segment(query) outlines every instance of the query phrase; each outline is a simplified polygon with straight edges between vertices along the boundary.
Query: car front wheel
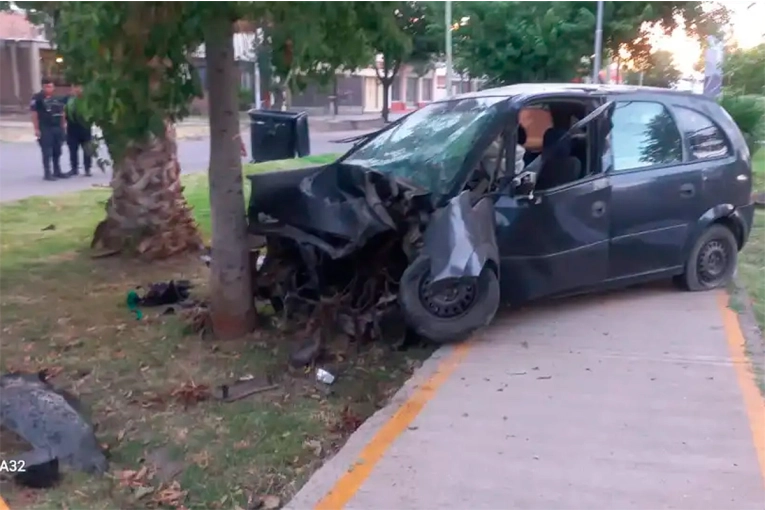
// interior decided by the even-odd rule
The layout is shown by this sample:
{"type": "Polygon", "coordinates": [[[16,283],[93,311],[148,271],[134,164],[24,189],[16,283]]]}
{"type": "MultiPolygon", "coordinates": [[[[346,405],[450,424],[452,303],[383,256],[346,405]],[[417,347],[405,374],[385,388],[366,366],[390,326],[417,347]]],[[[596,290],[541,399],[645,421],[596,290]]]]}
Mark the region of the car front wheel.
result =
{"type": "Polygon", "coordinates": [[[725,286],[730,282],[734,274],[737,262],[738,244],[731,230],[723,225],[715,224],[710,227],[699,237],[689,255],[686,265],[685,273],[681,277],[682,286],[691,291],[709,290],[725,286]]]}
{"type": "Polygon", "coordinates": [[[407,268],[402,276],[399,291],[399,301],[408,325],[416,334],[438,343],[454,342],[466,339],[476,330],[489,324],[497,312],[500,298],[499,283],[495,271],[485,266],[478,278],[465,278],[436,289],[431,285],[430,260],[427,256],[420,256],[407,268]]]}

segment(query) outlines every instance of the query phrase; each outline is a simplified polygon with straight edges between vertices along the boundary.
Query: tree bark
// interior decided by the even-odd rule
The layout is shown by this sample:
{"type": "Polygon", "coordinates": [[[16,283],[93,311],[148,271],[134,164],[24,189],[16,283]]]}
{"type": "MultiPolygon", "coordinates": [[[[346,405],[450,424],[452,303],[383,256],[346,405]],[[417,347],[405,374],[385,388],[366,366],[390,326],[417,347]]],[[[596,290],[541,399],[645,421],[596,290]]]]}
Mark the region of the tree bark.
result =
{"type": "Polygon", "coordinates": [[[110,251],[136,254],[148,259],[164,259],[181,253],[198,250],[202,247],[202,240],[190,209],[183,195],[174,125],[166,121],[164,136],[152,136],[144,142],[131,142],[113,163],[112,194],[106,205],[106,218],[95,229],[91,247],[110,251]]]}
{"type": "Polygon", "coordinates": [[[382,112],[382,118],[385,123],[389,122],[389,116],[390,108],[389,104],[390,88],[392,80],[385,78],[380,79],[383,88],[382,93],[383,99],[382,112]]]}
{"type": "Polygon", "coordinates": [[[256,320],[247,234],[240,149],[240,133],[237,106],[238,79],[233,46],[233,21],[224,18],[210,21],[205,35],[206,43],[206,62],[208,71],[210,116],[210,162],[209,175],[212,231],[212,252],[210,290],[210,307],[213,330],[218,339],[229,339],[242,336],[254,330],[256,320]]]}

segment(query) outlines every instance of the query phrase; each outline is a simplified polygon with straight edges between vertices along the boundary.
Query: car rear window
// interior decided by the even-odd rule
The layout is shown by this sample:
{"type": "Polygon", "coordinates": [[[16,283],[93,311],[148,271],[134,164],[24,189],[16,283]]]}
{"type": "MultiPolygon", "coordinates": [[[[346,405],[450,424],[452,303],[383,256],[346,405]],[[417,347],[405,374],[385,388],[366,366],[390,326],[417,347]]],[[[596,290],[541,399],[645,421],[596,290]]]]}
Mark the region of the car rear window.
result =
{"type": "Polygon", "coordinates": [[[717,158],[729,155],[729,144],[722,130],[705,114],[689,108],[678,106],[673,107],[680,128],[689,146],[689,161],[717,158]]]}
{"type": "Polygon", "coordinates": [[[661,103],[638,101],[617,102],[612,119],[613,124],[612,133],[613,171],[624,171],[682,162],[683,152],[680,132],[668,110],[661,103]]]}

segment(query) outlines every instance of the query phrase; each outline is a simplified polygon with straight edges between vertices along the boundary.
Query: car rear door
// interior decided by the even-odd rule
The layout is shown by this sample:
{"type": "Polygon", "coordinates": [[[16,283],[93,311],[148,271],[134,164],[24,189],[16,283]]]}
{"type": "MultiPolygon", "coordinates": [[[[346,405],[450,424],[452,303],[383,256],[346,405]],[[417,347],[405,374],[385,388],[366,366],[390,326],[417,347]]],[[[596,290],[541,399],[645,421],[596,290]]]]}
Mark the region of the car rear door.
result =
{"type": "Polygon", "coordinates": [[[676,272],[684,264],[684,248],[692,228],[704,211],[704,195],[702,173],[696,165],[688,165],[685,146],[675,116],[669,105],[658,95],[619,95],[615,100],[611,131],[608,138],[610,150],[603,158],[611,189],[611,222],[608,279],[615,280],[624,278],[676,272]]]}

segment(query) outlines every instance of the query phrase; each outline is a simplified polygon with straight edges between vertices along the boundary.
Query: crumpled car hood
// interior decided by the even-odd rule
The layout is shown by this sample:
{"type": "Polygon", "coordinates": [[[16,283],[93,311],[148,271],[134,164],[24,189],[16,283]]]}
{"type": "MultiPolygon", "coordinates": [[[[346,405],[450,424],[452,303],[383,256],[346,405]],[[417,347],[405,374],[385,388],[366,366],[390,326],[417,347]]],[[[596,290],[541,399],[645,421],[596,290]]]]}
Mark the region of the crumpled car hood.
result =
{"type": "Polygon", "coordinates": [[[300,243],[312,244],[334,259],[342,258],[362,246],[373,237],[382,232],[400,230],[414,211],[430,212],[432,207],[428,193],[400,180],[365,168],[341,163],[334,163],[327,166],[250,175],[251,193],[248,211],[250,233],[261,235],[275,234],[291,238],[300,243]]]}

